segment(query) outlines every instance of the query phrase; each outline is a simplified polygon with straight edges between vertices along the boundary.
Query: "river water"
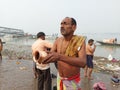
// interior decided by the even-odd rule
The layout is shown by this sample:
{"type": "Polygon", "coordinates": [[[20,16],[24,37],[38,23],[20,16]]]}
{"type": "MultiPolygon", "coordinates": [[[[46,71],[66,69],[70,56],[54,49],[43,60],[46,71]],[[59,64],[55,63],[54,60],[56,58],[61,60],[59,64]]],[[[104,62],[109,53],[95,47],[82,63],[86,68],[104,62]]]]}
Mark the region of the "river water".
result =
{"type": "MultiPolygon", "coordinates": [[[[120,54],[119,56],[120,50],[120,46],[115,46],[101,45],[97,43],[97,47],[95,52],[95,56],[97,56],[108,57],[110,54],[115,58],[119,60],[120,60],[120,54]]],[[[90,34],[88,33],[84,33],[83,35],[87,36],[87,40],[85,41],[87,41],[91,38],[95,40],[95,42],[98,41],[102,41],[104,39],[117,38],[117,42],[120,43],[120,33],[94,33],[90,34]]]]}
{"type": "MultiPolygon", "coordinates": [[[[97,47],[95,52],[95,56],[97,56],[108,57],[110,54],[115,58],[119,60],[120,60],[120,54],[119,56],[120,50],[120,46],[113,46],[101,45],[97,43],[97,47]]],[[[81,33],[80,35],[86,36],[87,37],[86,40],[86,44],[88,40],[92,38],[93,40],[94,38],[95,42],[99,40],[102,41],[103,39],[116,38],[117,38],[117,42],[120,43],[120,33],[81,33]]],[[[32,44],[35,40],[36,39],[30,39],[29,37],[26,37],[22,38],[7,38],[3,40],[7,43],[5,44],[13,44],[22,45],[31,46],[32,44]]],[[[49,39],[49,41],[54,42],[54,39],[49,39]]]]}

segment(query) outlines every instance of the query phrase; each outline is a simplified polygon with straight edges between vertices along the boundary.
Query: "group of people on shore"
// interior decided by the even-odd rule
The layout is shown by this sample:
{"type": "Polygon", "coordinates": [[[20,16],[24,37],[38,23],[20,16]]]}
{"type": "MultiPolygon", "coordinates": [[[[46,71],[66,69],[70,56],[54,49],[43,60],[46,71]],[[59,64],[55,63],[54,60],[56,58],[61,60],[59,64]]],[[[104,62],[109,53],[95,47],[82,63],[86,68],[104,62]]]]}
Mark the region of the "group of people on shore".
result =
{"type": "Polygon", "coordinates": [[[91,74],[92,74],[93,64],[92,59],[93,61],[94,52],[96,48],[96,46],[93,39],[88,40],[88,44],[86,46],[86,38],[83,36],[74,35],[74,33],[77,27],[77,24],[75,19],[70,17],[66,17],[61,21],[60,31],[62,35],[62,37],[58,37],[53,44],[46,40],[45,39],[45,33],[43,32],[39,32],[37,35],[37,40],[33,43],[32,48],[32,54],[34,63],[33,65],[33,69],[35,77],[36,78],[38,79],[38,90],[51,90],[52,88],[52,83],[50,72],[50,68],[49,63],[55,63],[58,72],[57,75],[57,90],[81,90],[80,81],[80,68],[85,68],[85,70],[84,74],[86,78],[87,76],[90,81],[92,79],[91,74]]]}

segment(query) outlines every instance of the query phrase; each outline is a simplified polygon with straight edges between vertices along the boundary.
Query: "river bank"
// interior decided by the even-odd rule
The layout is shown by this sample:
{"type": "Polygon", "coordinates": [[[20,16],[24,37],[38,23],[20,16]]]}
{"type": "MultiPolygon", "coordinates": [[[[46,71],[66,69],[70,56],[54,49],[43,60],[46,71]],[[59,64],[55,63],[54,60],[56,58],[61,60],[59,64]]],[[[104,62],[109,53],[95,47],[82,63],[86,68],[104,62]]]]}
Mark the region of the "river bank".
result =
{"type": "MultiPolygon", "coordinates": [[[[35,79],[33,78],[32,65],[33,64],[32,60],[8,60],[4,58],[3,59],[0,63],[0,90],[37,90],[37,79],[35,79]]],[[[94,83],[99,82],[104,82],[104,83],[107,88],[107,90],[120,90],[120,85],[118,85],[116,86],[111,83],[111,77],[112,75],[107,73],[97,72],[93,71],[93,74],[92,75],[94,79],[89,81],[86,77],[85,79],[83,72],[85,71],[82,69],[81,70],[81,84],[82,90],[93,90],[93,87],[94,83]]],[[[56,76],[56,69],[52,63],[51,65],[51,73],[55,74],[56,76]]],[[[52,86],[55,86],[56,84],[56,78],[53,78],[52,81],[52,86]]]]}
{"type": "MultiPolygon", "coordinates": [[[[33,64],[31,52],[31,46],[19,45],[7,44],[3,46],[5,47],[4,48],[2,52],[3,58],[2,62],[0,62],[0,90],[37,90],[37,83],[36,79],[33,78],[32,65],[33,64]]],[[[87,78],[84,78],[83,71],[85,70],[81,69],[81,84],[82,90],[93,90],[93,84],[100,81],[104,82],[108,90],[118,90],[120,89],[120,85],[114,86],[116,85],[111,84],[111,78],[114,73],[119,75],[120,78],[120,60],[116,61],[109,61],[107,58],[99,56],[94,56],[94,61],[93,59],[94,64],[94,68],[92,76],[95,78],[89,82],[87,78]]],[[[57,71],[53,64],[51,64],[51,73],[55,74],[56,76],[57,72],[57,71]]],[[[56,78],[54,78],[53,81],[52,86],[55,86],[56,84],[56,78]]]]}

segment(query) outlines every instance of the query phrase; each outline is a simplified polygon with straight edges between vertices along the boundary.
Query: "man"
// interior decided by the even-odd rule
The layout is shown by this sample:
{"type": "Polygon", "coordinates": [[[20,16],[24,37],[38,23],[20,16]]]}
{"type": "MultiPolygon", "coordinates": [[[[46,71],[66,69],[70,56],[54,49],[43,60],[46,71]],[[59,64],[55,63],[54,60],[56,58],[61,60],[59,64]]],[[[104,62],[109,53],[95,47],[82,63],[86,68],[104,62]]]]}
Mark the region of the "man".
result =
{"type": "MultiPolygon", "coordinates": [[[[52,83],[51,79],[50,68],[49,64],[42,64],[41,62],[46,55],[47,57],[47,53],[48,51],[47,50],[51,49],[53,45],[51,45],[53,44],[45,40],[45,34],[43,32],[39,32],[37,35],[37,40],[33,43],[32,47],[32,51],[33,59],[35,63],[33,69],[34,67],[34,70],[37,70],[38,80],[38,90],[51,90],[51,81],[52,83]],[[36,67],[38,69],[35,69],[36,67]]],[[[36,76],[36,71],[35,74],[36,76]]]]}
{"type": "Polygon", "coordinates": [[[95,43],[94,45],[94,40],[93,39],[89,39],[88,42],[87,46],[86,44],[86,48],[87,60],[87,64],[85,68],[85,73],[84,74],[86,78],[87,76],[89,80],[92,80],[93,78],[91,76],[93,68],[93,58],[96,47],[95,43]]]}
{"type": "Polygon", "coordinates": [[[56,38],[58,39],[55,41],[52,49],[48,56],[43,60],[43,63],[47,64],[45,63],[55,62],[57,61],[58,74],[57,81],[57,90],[81,90],[80,87],[80,68],[85,66],[86,62],[86,58],[85,45],[85,38],[81,36],[78,36],[74,35],[74,33],[76,29],[77,25],[75,19],[73,18],[67,17],[63,19],[61,23],[61,29],[60,27],[61,35],[62,33],[63,37],[56,38]]]}
{"type": "Polygon", "coordinates": [[[1,38],[0,40],[0,60],[2,60],[2,54],[1,53],[3,49],[3,44],[1,38]]]}

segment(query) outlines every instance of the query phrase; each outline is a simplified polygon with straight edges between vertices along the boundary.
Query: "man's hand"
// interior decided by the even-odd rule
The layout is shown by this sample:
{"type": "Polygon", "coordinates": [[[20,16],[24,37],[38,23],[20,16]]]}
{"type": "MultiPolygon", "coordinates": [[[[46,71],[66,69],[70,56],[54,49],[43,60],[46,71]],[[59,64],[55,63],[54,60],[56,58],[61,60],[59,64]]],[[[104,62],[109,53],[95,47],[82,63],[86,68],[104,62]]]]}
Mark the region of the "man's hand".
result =
{"type": "Polygon", "coordinates": [[[96,48],[96,45],[94,43],[94,48],[96,48]]]}
{"type": "Polygon", "coordinates": [[[59,54],[55,52],[49,52],[49,53],[44,59],[42,62],[44,64],[45,64],[57,61],[60,59],[60,54],[59,54]]]}

